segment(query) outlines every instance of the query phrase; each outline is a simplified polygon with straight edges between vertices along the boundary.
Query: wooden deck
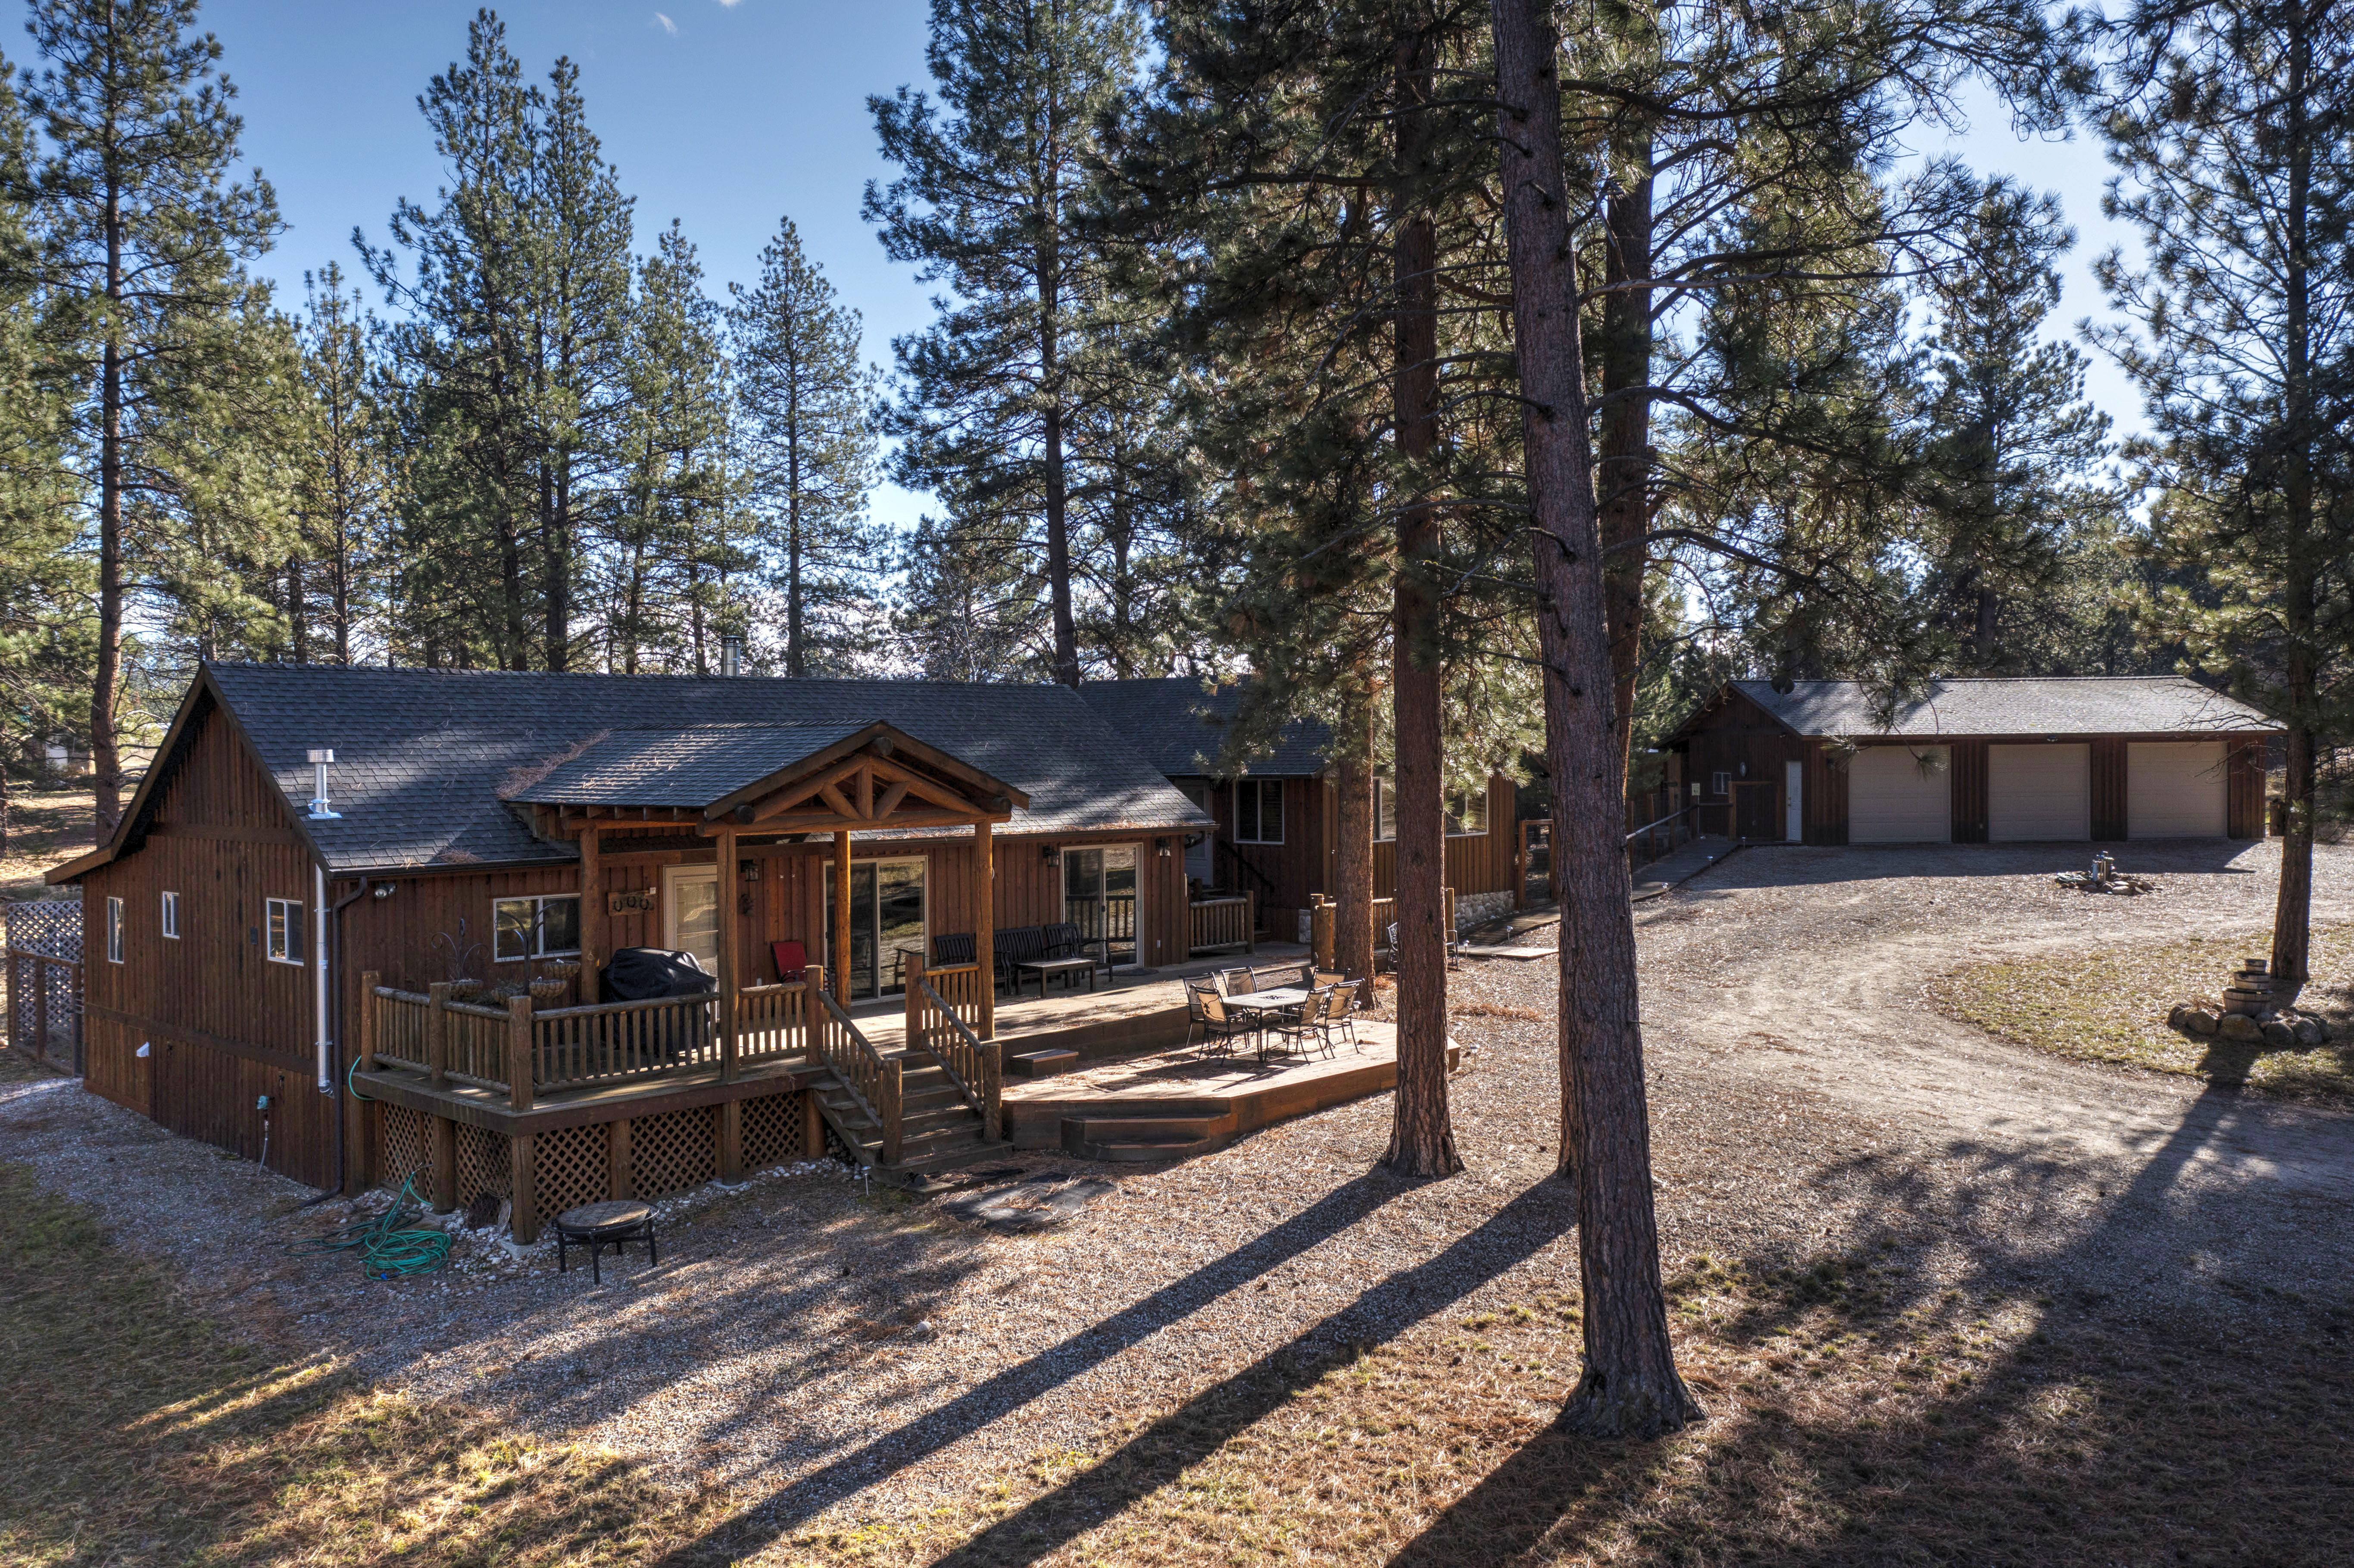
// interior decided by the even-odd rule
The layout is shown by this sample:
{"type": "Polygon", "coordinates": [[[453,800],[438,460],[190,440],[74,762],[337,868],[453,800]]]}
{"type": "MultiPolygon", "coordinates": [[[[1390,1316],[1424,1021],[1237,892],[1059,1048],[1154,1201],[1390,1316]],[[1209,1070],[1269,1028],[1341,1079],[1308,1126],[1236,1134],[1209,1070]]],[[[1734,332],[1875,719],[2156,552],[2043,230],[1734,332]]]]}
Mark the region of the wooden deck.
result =
{"type": "Polygon", "coordinates": [[[1088,1158],[1134,1160],[1167,1159],[1204,1152],[1277,1122],[1388,1091],[1396,1086],[1395,1031],[1390,1023],[1360,1019],[1356,1049],[1341,1047],[1331,1059],[1274,1059],[1262,1065],[1254,1054],[1208,1055],[1197,1045],[1099,1062],[1051,1078],[1008,1083],[1002,1095],[1007,1129],[1018,1150],[1056,1148],[1088,1158]]]}

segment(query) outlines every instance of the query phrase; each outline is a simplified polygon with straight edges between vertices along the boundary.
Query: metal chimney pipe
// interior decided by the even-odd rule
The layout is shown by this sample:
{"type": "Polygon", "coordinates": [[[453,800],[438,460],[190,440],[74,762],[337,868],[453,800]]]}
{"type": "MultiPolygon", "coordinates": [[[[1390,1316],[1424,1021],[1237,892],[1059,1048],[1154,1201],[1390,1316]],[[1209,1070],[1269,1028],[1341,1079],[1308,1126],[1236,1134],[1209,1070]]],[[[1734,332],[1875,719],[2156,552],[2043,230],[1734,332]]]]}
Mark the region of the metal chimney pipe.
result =
{"type": "Polygon", "coordinates": [[[333,748],[312,748],[306,755],[314,770],[314,791],[309,805],[308,816],[313,820],[339,819],[340,814],[331,809],[328,795],[328,766],[335,760],[333,748]]]}
{"type": "Polygon", "coordinates": [[[730,635],[722,638],[721,674],[731,679],[742,673],[743,638],[730,635]]]}

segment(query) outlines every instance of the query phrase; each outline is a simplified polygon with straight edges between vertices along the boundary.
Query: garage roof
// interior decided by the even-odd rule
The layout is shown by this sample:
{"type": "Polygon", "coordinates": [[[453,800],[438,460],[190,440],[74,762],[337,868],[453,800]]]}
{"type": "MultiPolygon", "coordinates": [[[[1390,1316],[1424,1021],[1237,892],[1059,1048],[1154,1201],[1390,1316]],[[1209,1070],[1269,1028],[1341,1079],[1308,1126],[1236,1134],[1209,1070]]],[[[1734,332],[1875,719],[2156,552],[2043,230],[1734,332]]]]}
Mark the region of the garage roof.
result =
{"type": "Polygon", "coordinates": [[[2273,733],[2281,726],[2256,709],[2182,676],[1956,678],[1931,682],[1924,697],[1897,708],[1893,723],[1882,724],[1872,688],[1851,681],[1802,681],[1782,693],[1767,681],[1736,681],[1731,686],[1796,733],[1806,736],[1946,737],[2016,735],[2097,736],[2273,733]]]}

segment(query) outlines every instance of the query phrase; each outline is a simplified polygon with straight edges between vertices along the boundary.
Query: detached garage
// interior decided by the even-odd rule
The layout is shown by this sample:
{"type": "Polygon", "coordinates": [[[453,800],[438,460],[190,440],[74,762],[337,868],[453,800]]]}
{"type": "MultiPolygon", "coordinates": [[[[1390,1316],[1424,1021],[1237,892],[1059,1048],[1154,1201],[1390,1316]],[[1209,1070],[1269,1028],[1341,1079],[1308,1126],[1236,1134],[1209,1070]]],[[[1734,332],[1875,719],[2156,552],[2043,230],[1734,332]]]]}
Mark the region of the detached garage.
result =
{"type": "Polygon", "coordinates": [[[2256,710],[2182,677],[1957,679],[1935,683],[1921,699],[1886,714],[1859,682],[1801,682],[1780,693],[1766,681],[1727,684],[1670,736],[1665,748],[1680,759],[1678,791],[1699,813],[1702,830],[1757,842],[1802,839],[1806,843],[2070,842],[2263,836],[2264,752],[2278,726],[2256,710]]]}

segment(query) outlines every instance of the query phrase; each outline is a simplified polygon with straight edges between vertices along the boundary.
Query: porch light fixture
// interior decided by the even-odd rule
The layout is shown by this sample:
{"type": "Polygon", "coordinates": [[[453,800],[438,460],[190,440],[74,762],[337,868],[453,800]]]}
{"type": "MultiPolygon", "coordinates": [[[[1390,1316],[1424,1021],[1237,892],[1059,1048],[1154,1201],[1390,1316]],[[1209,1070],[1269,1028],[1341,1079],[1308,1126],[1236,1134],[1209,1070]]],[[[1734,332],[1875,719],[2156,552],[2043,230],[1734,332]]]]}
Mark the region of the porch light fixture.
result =
{"type": "Polygon", "coordinates": [[[1059,852],[1058,846],[1052,844],[1045,844],[1041,846],[1042,853],[1042,861],[1046,863],[1053,863],[1057,860],[1059,852]]]}
{"type": "Polygon", "coordinates": [[[748,882],[759,880],[758,861],[752,859],[741,859],[738,863],[738,874],[744,880],[748,882]]]}
{"type": "Polygon", "coordinates": [[[1171,856],[1171,841],[1166,837],[1160,837],[1154,841],[1157,853],[1161,858],[1167,858],[1171,856]]]}

